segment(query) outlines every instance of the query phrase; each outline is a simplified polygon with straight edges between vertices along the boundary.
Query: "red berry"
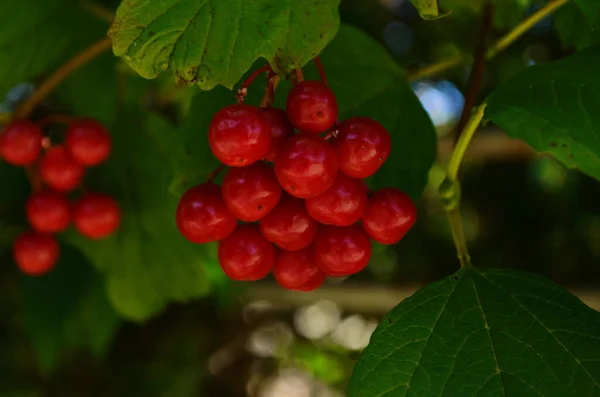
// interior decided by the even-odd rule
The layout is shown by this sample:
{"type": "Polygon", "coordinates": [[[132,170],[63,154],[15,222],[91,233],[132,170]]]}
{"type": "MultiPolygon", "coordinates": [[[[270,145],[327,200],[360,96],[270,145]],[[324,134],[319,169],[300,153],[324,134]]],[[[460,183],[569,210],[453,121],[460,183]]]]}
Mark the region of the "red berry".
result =
{"type": "Polygon", "coordinates": [[[413,202],[409,196],[398,189],[392,188],[383,188],[373,193],[368,202],[362,218],[362,224],[364,229],[371,238],[383,244],[394,244],[401,240],[402,238],[414,224],[417,216],[416,209],[413,202]]]}
{"type": "Polygon", "coordinates": [[[20,270],[29,275],[41,275],[50,271],[55,265],[59,256],[59,245],[52,235],[36,233],[32,231],[28,231],[23,233],[17,238],[13,244],[13,256],[20,270]]]}
{"type": "Polygon", "coordinates": [[[191,242],[200,244],[217,241],[226,237],[232,233],[236,227],[237,221],[235,217],[229,210],[225,204],[222,195],[221,187],[213,183],[207,183],[190,188],[184,193],[178,204],[176,212],[176,223],[179,230],[182,235],[191,242]]]}
{"type": "Polygon", "coordinates": [[[65,192],[75,189],[81,182],[86,169],[71,156],[70,152],[62,145],[57,145],[46,151],[40,162],[40,174],[43,181],[49,186],[58,191],[65,192]]]}
{"type": "Polygon", "coordinates": [[[258,162],[245,167],[233,167],[229,169],[224,178],[222,185],[223,198],[229,210],[239,219],[243,221],[250,222],[256,221],[262,218],[272,210],[278,203],[282,194],[282,190],[271,167],[263,162],[258,162]]]}
{"type": "Polygon", "coordinates": [[[42,132],[39,126],[31,122],[24,120],[16,121],[6,126],[0,137],[0,156],[8,163],[19,166],[34,164],[41,150],[42,132]]]}
{"type": "Polygon", "coordinates": [[[321,137],[302,134],[290,138],[285,141],[277,153],[274,164],[275,172],[280,184],[287,192],[296,197],[305,198],[316,196],[326,191],[334,182],[338,169],[338,161],[334,149],[321,137]]]}
{"type": "Polygon", "coordinates": [[[250,224],[245,224],[239,226],[231,235],[220,241],[218,249],[218,259],[221,267],[227,276],[234,280],[241,281],[254,281],[264,278],[273,268],[275,261],[275,249],[273,245],[262,236],[256,225],[250,224]]]}
{"type": "Polygon", "coordinates": [[[371,244],[367,235],[357,224],[345,227],[327,226],[321,227],[318,235],[315,241],[314,251],[317,264],[322,271],[329,276],[336,277],[348,276],[357,273],[366,267],[370,260],[371,254],[371,244]]]}
{"type": "Polygon", "coordinates": [[[327,277],[317,266],[314,259],[314,255],[312,246],[299,251],[289,251],[283,250],[278,253],[273,271],[274,279],[284,288],[292,290],[305,291],[310,291],[319,287],[327,277]]]}
{"type": "Polygon", "coordinates": [[[112,144],[110,135],[102,124],[92,119],[81,119],[73,122],[69,127],[66,134],[66,145],[72,156],[76,161],[85,166],[94,166],[99,164],[106,160],[110,153],[112,144]]]}
{"type": "Polygon", "coordinates": [[[368,117],[352,117],[339,124],[339,133],[336,139],[333,140],[333,145],[336,149],[338,155],[340,170],[349,176],[356,178],[365,178],[374,174],[388,158],[391,150],[391,139],[389,134],[385,128],[378,122],[368,117]]]}
{"type": "Polygon", "coordinates": [[[293,251],[305,248],[311,244],[317,234],[318,228],[318,223],[313,219],[309,215],[302,200],[292,197],[288,195],[284,195],[276,207],[260,221],[260,229],[264,237],[278,246],[283,249],[293,251]]]}
{"type": "Polygon", "coordinates": [[[27,201],[26,206],[26,212],[27,218],[32,228],[41,233],[55,233],[65,230],[69,224],[70,220],[70,207],[69,202],[65,195],[51,190],[37,192],[32,194],[27,201]]]}
{"type": "Polygon", "coordinates": [[[119,227],[121,219],[121,212],[119,206],[113,198],[107,195],[99,193],[86,193],[74,203],[72,215],[75,228],[83,235],[92,239],[97,239],[105,237],[111,234],[119,227]]]}
{"type": "Polygon", "coordinates": [[[262,108],[262,113],[267,119],[270,126],[271,136],[271,141],[269,153],[267,154],[266,159],[272,162],[274,161],[277,150],[285,140],[286,138],[294,135],[294,129],[288,119],[285,111],[280,108],[262,108]]]}
{"type": "Polygon", "coordinates": [[[301,131],[315,134],[323,132],[331,128],[337,120],[338,114],[338,106],[336,98],[332,90],[321,82],[307,80],[299,83],[292,88],[289,93],[287,98],[286,111],[289,119],[292,124],[301,131]]]}
{"type": "Polygon", "coordinates": [[[360,220],[367,203],[367,196],[363,180],[351,178],[339,172],[332,186],[326,191],[318,196],[306,199],[306,207],[310,215],[319,222],[324,224],[340,226],[348,226],[355,223],[360,220]]]}
{"type": "Polygon", "coordinates": [[[271,140],[271,131],[268,121],[259,108],[244,104],[237,104],[224,107],[216,113],[210,123],[208,136],[211,149],[216,158],[226,165],[233,166],[245,166],[265,158],[270,150],[271,140]]]}

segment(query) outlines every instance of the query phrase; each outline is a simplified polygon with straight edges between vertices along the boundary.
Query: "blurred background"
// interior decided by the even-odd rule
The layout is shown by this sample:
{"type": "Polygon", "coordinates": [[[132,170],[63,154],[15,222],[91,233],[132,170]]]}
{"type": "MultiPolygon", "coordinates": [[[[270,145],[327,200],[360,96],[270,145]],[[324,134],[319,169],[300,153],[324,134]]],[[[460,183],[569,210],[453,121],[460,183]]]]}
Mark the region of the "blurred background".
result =
{"type": "MultiPolygon", "coordinates": [[[[439,161],[431,170],[429,184],[419,205],[419,219],[413,230],[395,247],[376,246],[372,262],[364,272],[350,278],[330,280],[316,292],[300,293],[281,290],[271,278],[247,286],[228,282],[216,267],[207,269],[212,288],[206,298],[185,304],[172,305],[146,323],[136,324],[120,319],[97,290],[103,287],[92,270],[61,268],[51,275],[58,281],[42,285],[37,279],[23,279],[11,261],[9,245],[0,246],[0,396],[107,396],[314,397],[342,397],[355,360],[366,345],[381,316],[421,286],[457,271],[458,264],[446,218],[436,193],[452,146],[467,94],[472,67],[464,65],[437,76],[414,81],[411,86],[436,125],[439,139],[439,161]]],[[[511,140],[491,124],[481,128],[466,156],[462,178],[464,223],[473,261],[480,267],[508,267],[536,272],[558,282],[596,309],[600,308],[600,183],[575,171],[568,170],[548,156],[535,155],[521,142],[511,140]]],[[[460,54],[472,54],[478,43],[484,0],[441,0],[444,10],[453,10],[449,17],[432,22],[422,21],[408,0],[342,0],[341,19],[363,29],[384,45],[403,68],[413,71],[460,54]]],[[[564,34],[564,30],[576,24],[576,11],[566,7],[558,14],[541,22],[486,67],[476,101],[525,67],[563,57],[587,40],[583,33],[564,34]]],[[[531,0],[495,0],[488,33],[497,38],[544,3],[531,0]]],[[[0,110],[9,111],[35,88],[26,82],[8,92],[0,110]]],[[[168,98],[154,98],[153,106],[165,110],[173,97],[188,95],[185,87],[168,98]]],[[[5,228],[0,233],[10,235],[5,228]]]]}

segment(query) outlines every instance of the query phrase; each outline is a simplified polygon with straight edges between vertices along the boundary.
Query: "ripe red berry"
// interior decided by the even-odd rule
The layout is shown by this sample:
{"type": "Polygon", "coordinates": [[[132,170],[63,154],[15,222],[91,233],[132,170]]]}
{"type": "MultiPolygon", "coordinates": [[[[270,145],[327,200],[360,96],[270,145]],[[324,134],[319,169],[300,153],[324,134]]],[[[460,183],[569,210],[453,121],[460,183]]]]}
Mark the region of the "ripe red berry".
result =
{"type": "Polygon", "coordinates": [[[414,224],[417,216],[416,209],[413,202],[409,196],[398,189],[392,188],[385,188],[377,191],[369,198],[366,209],[363,214],[362,221],[363,228],[372,239],[383,244],[394,244],[401,240],[402,238],[414,224]]]}
{"type": "Polygon", "coordinates": [[[38,232],[43,233],[56,233],[65,230],[69,224],[71,215],[69,202],[65,195],[51,190],[45,190],[32,194],[27,201],[26,206],[26,213],[29,224],[38,232]]]}
{"type": "Polygon", "coordinates": [[[99,164],[106,160],[110,153],[112,145],[110,135],[104,126],[96,120],[88,119],[80,119],[71,123],[66,134],[66,145],[73,158],[79,163],[85,166],[94,166],[99,164]]]}
{"type": "Polygon", "coordinates": [[[323,272],[329,276],[336,277],[348,276],[357,273],[366,267],[370,261],[371,253],[371,244],[367,235],[357,224],[345,227],[327,226],[321,227],[314,246],[316,263],[323,272]]]}
{"type": "Polygon", "coordinates": [[[272,210],[278,203],[282,194],[282,190],[275,176],[273,169],[263,162],[258,162],[245,167],[230,167],[224,178],[222,185],[223,198],[228,208],[238,219],[248,222],[253,222],[262,218],[272,210]]]}
{"type": "Polygon", "coordinates": [[[322,137],[301,134],[287,139],[279,149],[276,155],[274,166],[276,175],[283,189],[295,197],[304,198],[312,197],[320,194],[327,190],[333,183],[338,170],[338,161],[334,150],[322,137]]]}
{"type": "Polygon", "coordinates": [[[271,140],[271,130],[268,121],[259,108],[244,104],[235,104],[224,107],[214,115],[210,123],[208,136],[211,149],[216,158],[226,165],[233,166],[245,166],[265,158],[270,150],[271,140]]]}
{"type": "Polygon", "coordinates": [[[85,194],[74,203],[72,215],[75,228],[83,235],[89,238],[94,239],[104,238],[111,234],[119,227],[121,219],[121,212],[119,206],[113,198],[105,194],[89,192],[85,194]]]}
{"type": "Polygon", "coordinates": [[[340,226],[348,226],[355,223],[360,220],[367,203],[367,196],[364,184],[362,180],[351,178],[339,172],[332,186],[322,194],[305,200],[306,207],[310,215],[319,222],[324,224],[340,226]]]}
{"type": "Polygon", "coordinates": [[[337,121],[338,113],[338,105],[335,95],[331,89],[319,81],[306,80],[295,85],[290,91],[287,98],[286,111],[289,119],[292,124],[301,131],[315,134],[323,132],[329,129],[337,121]]]}
{"type": "Polygon", "coordinates": [[[293,251],[302,249],[310,245],[316,236],[318,229],[318,223],[313,219],[309,215],[302,200],[292,197],[288,195],[284,195],[276,207],[259,222],[261,232],[266,239],[274,243],[279,247],[283,249],[293,251]]]}
{"type": "Polygon", "coordinates": [[[273,268],[275,261],[275,249],[273,245],[262,236],[256,225],[252,224],[245,224],[239,226],[231,235],[220,241],[218,249],[218,259],[221,267],[227,276],[234,280],[241,281],[254,281],[264,278],[273,268]]]}
{"type": "Polygon", "coordinates": [[[344,120],[339,126],[339,134],[333,141],[333,145],[336,149],[338,156],[340,170],[349,176],[356,178],[365,178],[374,174],[388,158],[391,150],[391,139],[389,134],[385,128],[378,122],[368,117],[354,117],[344,120]]]}
{"type": "Polygon", "coordinates": [[[310,291],[319,287],[327,277],[317,266],[314,259],[313,247],[309,247],[302,250],[296,251],[289,251],[283,250],[278,253],[273,271],[274,279],[284,288],[292,290],[305,291],[310,291]]]}
{"type": "Polygon", "coordinates": [[[18,236],[13,245],[13,256],[20,270],[29,275],[41,275],[50,271],[55,265],[59,256],[59,245],[52,235],[38,233],[31,231],[27,231],[18,236]]]}
{"type": "Polygon", "coordinates": [[[191,188],[184,193],[178,204],[176,212],[176,223],[179,230],[182,235],[191,242],[200,244],[217,241],[226,237],[232,233],[236,227],[237,221],[235,217],[226,206],[222,197],[221,187],[213,183],[206,183],[191,188]]]}
{"type": "Polygon", "coordinates": [[[34,123],[24,120],[20,120],[9,124],[0,135],[0,156],[8,163],[19,166],[29,165],[35,162],[41,150],[42,130],[34,123]]]}
{"type": "Polygon", "coordinates": [[[40,162],[40,174],[43,182],[55,190],[63,192],[71,191],[81,184],[85,170],[85,168],[73,158],[65,146],[61,145],[57,145],[46,151],[40,162]]]}
{"type": "Polygon", "coordinates": [[[274,161],[277,150],[285,140],[286,138],[294,135],[294,129],[292,125],[288,120],[286,112],[282,109],[270,107],[268,108],[261,109],[263,114],[267,119],[270,126],[271,136],[270,150],[266,157],[266,159],[272,162],[274,161]]]}

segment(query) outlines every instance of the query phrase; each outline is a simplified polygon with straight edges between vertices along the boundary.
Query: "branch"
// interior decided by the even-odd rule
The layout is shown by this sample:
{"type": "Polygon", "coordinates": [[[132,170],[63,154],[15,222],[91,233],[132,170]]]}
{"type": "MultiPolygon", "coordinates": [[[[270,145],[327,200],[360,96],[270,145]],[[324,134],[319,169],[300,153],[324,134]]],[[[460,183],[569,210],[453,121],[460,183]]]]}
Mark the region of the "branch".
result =
{"type": "Polygon", "coordinates": [[[105,38],[95,43],[81,52],[61,66],[57,71],[48,78],[38,87],[37,91],[20,106],[15,113],[15,118],[20,119],[26,119],[39,104],[51,93],[54,88],[75,71],[105,51],[109,50],[112,45],[110,38],[105,38]]]}
{"type": "MultiPolygon", "coordinates": [[[[487,61],[494,58],[497,54],[505,49],[518,39],[532,27],[543,19],[551,14],[571,0],[552,0],[546,5],[538,10],[516,26],[508,33],[499,40],[487,51],[486,56],[487,61]]],[[[413,81],[427,78],[436,74],[464,63],[467,59],[463,56],[457,56],[408,74],[408,80],[413,81]]]]}

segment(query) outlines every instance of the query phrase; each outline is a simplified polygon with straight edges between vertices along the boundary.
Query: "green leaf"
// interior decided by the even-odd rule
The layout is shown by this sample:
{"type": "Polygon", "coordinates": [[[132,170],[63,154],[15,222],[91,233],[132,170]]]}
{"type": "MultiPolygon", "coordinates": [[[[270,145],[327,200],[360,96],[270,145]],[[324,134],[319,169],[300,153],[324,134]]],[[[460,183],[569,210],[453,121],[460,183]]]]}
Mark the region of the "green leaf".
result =
{"type": "Polygon", "coordinates": [[[145,320],[162,309],[171,301],[184,301],[202,296],[208,292],[208,284],[205,273],[205,266],[217,266],[212,255],[213,245],[196,245],[188,242],[178,232],[174,219],[178,198],[168,193],[169,185],[173,179],[173,155],[163,138],[173,131],[173,127],[157,117],[146,114],[140,109],[133,107],[124,110],[119,114],[113,129],[113,152],[106,164],[91,170],[85,186],[91,190],[109,193],[118,200],[123,212],[122,223],[117,233],[105,239],[92,241],[74,233],[70,234],[70,241],[85,252],[92,262],[107,278],[108,295],[111,303],[120,314],[134,321],[145,320]]]}
{"type": "Polygon", "coordinates": [[[52,70],[83,48],[104,36],[106,31],[106,24],[86,12],[80,7],[80,3],[70,0],[30,0],[16,1],[1,1],[0,8],[0,14],[4,16],[2,23],[2,33],[0,40],[0,93],[4,93],[14,84],[24,81],[30,81],[42,74],[52,70]]]}
{"type": "Polygon", "coordinates": [[[562,7],[553,15],[555,27],[562,42],[565,47],[573,47],[577,49],[582,49],[592,45],[600,44],[600,26],[590,24],[582,8],[573,3],[568,3],[562,7]]]}
{"type": "Polygon", "coordinates": [[[444,16],[439,14],[439,7],[438,0],[410,0],[415,7],[418,11],[420,15],[423,19],[430,20],[437,19],[444,16]]]}
{"type": "Polygon", "coordinates": [[[600,396],[600,314],[551,282],[531,274],[506,270],[483,270],[465,269],[443,280],[427,286],[401,303],[384,317],[354,369],[350,384],[350,397],[451,396],[534,396],[559,397],[600,396]]]}
{"type": "MultiPolygon", "coordinates": [[[[375,118],[385,126],[392,135],[392,154],[370,183],[372,187],[394,186],[402,189],[415,198],[420,195],[427,182],[429,170],[435,160],[437,140],[435,130],[427,114],[408,84],[403,70],[398,66],[381,45],[357,28],[347,25],[342,25],[337,35],[320,56],[328,76],[328,83],[335,93],[339,103],[340,120],[353,116],[367,116],[375,118]]],[[[218,164],[210,152],[207,135],[208,126],[214,113],[223,106],[234,103],[234,96],[231,91],[221,88],[208,92],[201,92],[194,97],[188,118],[183,126],[165,140],[171,143],[178,171],[170,189],[174,193],[180,195],[185,188],[204,181],[206,177],[218,164]]],[[[247,103],[258,104],[263,91],[260,85],[265,79],[257,79],[246,99],[247,103]]],[[[275,106],[284,107],[290,85],[286,81],[277,89],[275,106]]],[[[315,67],[306,68],[306,78],[313,79],[318,78],[315,67]]]]}
{"type": "Polygon", "coordinates": [[[490,97],[486,116],[506,131],[511,137],[523,139],[537,151],[552,154],[569,168],[576,168],[600,180],[600,114],[597,110],[600,106],[600,82],[597,78],[597,72],[600,68],[600,47],[596,46],[582,51],[562,60],[525,69],[505,85],[498,88],[490,97]]]}
{"type": "Polygon", "coordinates": [[[575,2],[582,12],[588,21],[591,28],[595,29],[600,28],[600,2],[593,0],[575,0],[575,2]]]}
{"type": "Polygon", "coordinates": [[[169,68],[177,80],[196,84],[204,89],[211,89],[219,84],[231,88],[258,58],[266,58],[278,71],[287,72],[302,66],[321,51],[333,37],[339,26],[338,0],[257,0],[253,1],[235,0],[212,1],[208,0],[158,0],[154,1],[124,0],[118,8],[116,18],[109,32],[114,41],[113,48],[115,55],[123,57],[130,66],[145,78],[153,78],[169,68]]]}
{"type": "Polygon", "coordinates": [[[96,357],[101,357],[108,351],[114,335],[120,323],[119,317],[111,307],[106,296],[103,279],[94,271],[85,257],[78,251],[67,245],[62,245],[60,259],[55,269],[46,275],[39,277],[22,276],[20,293],[21,293],[23,325],[26,333],[30,337],[43,373],[53,372],[58,360],[66,351],[74,349],[86,349],[96,357]]]}

